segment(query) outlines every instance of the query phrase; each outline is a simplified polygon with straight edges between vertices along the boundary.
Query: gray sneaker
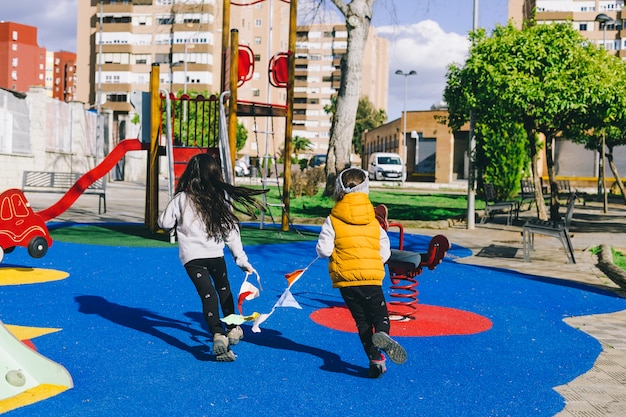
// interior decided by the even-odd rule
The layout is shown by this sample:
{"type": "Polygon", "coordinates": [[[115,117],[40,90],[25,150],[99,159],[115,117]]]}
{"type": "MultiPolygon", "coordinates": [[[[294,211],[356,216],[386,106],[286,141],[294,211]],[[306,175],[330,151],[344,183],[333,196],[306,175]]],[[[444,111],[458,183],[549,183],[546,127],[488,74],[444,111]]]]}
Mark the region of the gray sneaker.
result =
{"type": "Polygon", "coordinates": [[[236,360],[236,356],[234,352],[232,350],[228,350],[225,354],[216,355],[216,360],[219,362],[232,362],[236,360]]]}
{"type": "Polygon", "coordinates": [[[228,338],[224,335],[220,333],[216,333],[213,338],[213,349],[214,353],[218,356],[226,354],[229,350],[229,345],[228,338]]]}
{"type": "Polygon", "coordinates": [[[242,338],[243,340],[244,334],[242,328],[239,326],[237,326],[228,331],[227,335],[229,344],[232,345],[236,345],[242,338]]]}
{"type": "Polygon", "coordinates": [[[397,342],[392,339],[387,333],[383,332],[375,332],[372,337],[372,343],[377,347],[385,352],[388,356],[390,360],[397,364],[403,364],[407,359],[407,354],[404,348],[397,342]]]}

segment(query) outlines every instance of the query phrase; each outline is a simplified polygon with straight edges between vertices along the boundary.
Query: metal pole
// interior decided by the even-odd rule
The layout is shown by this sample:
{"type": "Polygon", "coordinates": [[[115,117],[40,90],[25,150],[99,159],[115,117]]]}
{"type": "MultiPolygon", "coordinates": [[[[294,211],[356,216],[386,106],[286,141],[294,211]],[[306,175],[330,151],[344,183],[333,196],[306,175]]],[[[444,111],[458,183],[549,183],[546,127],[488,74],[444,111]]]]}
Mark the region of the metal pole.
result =
{"type": "MultiPolygon", "coordinates": [[[[417,73],[414,69],[406,73],[401,70],[396,70],[395,74],[404,76],[405,79],[404,94],[403,125],[403,136],[400,142],[399,147],[402,151],[400,152],[405,164],[405,175],[408,171],[407,144],[406,138],[407,124],[406,104],[407,102],[408,80],[408,76],[417,75],[417,73]]],[[[419,138],[417,138],[416,143],[416,159],[419,163],[419,138]]],[[[402,181],[404,181],[405,179],[404,175],[402,181]]]]}
{"type": "MultiPolygon", "coordinates": [[[[403,121],[403,135],[401,144],[402,148],[402,156],[405,162],[405,173],[407,170],[407,166],[408,164],[406,152],[407,147],[406,146],[406,140],[407,120],[407,116],[406,109],[407,99],[408,77],[405,73],[404,79],[405,79],[404,94],[404,98],[403,121]]],[[[405,180],[404,174],[401,181],[405,180]]],[[[416,153],[418,153],[417,146],[416,147],[416,153]]]]}
{"type": "MultiPolygon", "coordinates": [[[[475,129],[475,114],[474,109],[470,109],[470,125],[468,151],[468,191],[467,198],[468,202],[467,217],[466,221],[467,225],[467,229],[473,230],[475,227],[475,166],[474,161],[476,144],[475,143],[475,137],[474,133],[475,129]]],[[[476,30],[478,26],[478,0],[474,0],[473,17],[473,30],[476,30]]]]}
{"type": "MultiPolygon", "coordinates": [[[[605,168],[605,140],[606,132],[602,136],[600,161],[602,183],[601,185],[603,197],[603,212],[606,213],[608,212],[608,206],[606,185],[605,168]]],[[[603,39],[603,47],[606,51],[606,28],[607,22],[604,22],[603,39]]]]}
{"type": "MultiPolygon", "coordinates": [[[[103,127],[101,111],[102,81],[102,54],[103,18],[103,0],[100,0],[99,32],[97,65],[98,71],[96,106],[97,110],[96,143],[96,164],[98,161],[99,149],[99,145],[103,140],[103,127]]],[[[104,146],[102,143],[102,148],[104,151],[104,146]]]]}
{"type": "MultiPolygon", "coordinates": [[[[605,167],[605,140],[606,132],[604,132],[601,139],[601,148],[598,157],[598,194],[603,194],[603,209],[604,213],[608,213],[608,199],[606,186],[605,167]]],[[[606,27],[608,23],[615,23],[614,19],[604,13],[600,13],[595,17],[595,21],[599,22],[599,24],[603,25],[603,49],[607,51],[606,42],[606,27]]]]}

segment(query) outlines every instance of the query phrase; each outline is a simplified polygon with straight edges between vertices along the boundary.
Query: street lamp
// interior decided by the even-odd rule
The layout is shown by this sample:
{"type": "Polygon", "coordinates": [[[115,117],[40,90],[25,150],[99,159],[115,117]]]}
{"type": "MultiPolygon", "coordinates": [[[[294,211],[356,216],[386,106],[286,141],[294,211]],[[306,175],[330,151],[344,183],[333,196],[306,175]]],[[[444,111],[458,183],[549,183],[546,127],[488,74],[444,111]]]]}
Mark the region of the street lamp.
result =
{"type": "Polygon", "coordinates": [[[603,48],[606,49],[606,28],[607,24],[615,22],[614,21],[614,19],[607,15],[603,13],[599,13],[595,18],[595,21],[600,23],[599,24],[603,27],[603,48]]]}
{"type": "MultiPolygon", "coordinates": [[[[605,174],[605,133],[603,133],[601,143],[601,149],[599,157],[599,167],[598,192],[603,194],[603,208],[605,213],[608,212],[608,206],[606,185],[605,174]]],[[[604,13],[600,13],[595,17],[595,21],[599,22],[599,23],[603,28],[603,49],[606,50],[606,28],[607,24],[614,22],[614,19],[604,13]]]]}
{"type": "MultiPolygon", "coordinates": [[[[417,71],[413,70],[406,73],[401,70],[396,70],[395,74],[404,76],[405,80],[404,93],[404,99],[403,122],[403,136],[401,145],[402,147],[402,155],[405,161],[405,175],[407,170],[406,167],[408,165],[407,156],[406,142],[407,120],[406,110],[407,96],[407,85],[408,76],[417,75],[417,71]]],[[[416,140],[416,158],[418,164],[419,162],[419,137],[416,140]]],[[[403,174],[403,181],[405,178],[403,174]]]]}

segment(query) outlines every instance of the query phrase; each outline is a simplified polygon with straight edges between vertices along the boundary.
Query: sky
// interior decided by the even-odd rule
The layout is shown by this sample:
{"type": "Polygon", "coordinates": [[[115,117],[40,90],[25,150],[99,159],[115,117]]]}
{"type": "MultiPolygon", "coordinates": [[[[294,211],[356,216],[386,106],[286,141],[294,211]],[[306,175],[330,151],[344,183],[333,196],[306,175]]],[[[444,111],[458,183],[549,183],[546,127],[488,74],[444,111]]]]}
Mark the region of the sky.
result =
{"type": "MultiPolygon", "coordinates": [[[[376,0],[372,25],[376,28],[378,35],[389,39],[389,89],[387,113],[390,121],[399,118],[404,108],[406,80],[406,110],[429,110],[432,105],[441,103],[447,67],[451,62],[463,63],[468,49],[467,33],[472,30],[474,19],[473,14],[474,0],[376,0]],[[406,77],[394,74],[397,69],[405,72],[416,71],[417,75],[406,77]]],[[[0,13],[0,21],[10,21],[38,27],[38,45],[54,51],[76,51],[76,28],[77,0],[4,0],[0,13]]],[[[491,30],[497,24],[506,24],[508,0],[475,0],[478,4],[478,26],[491,30]]],[[[327,13],[333,13],[334,7],[327,1],[327,13]]],[[[299,0],[299,5],[308,0],[299,0]]]]}

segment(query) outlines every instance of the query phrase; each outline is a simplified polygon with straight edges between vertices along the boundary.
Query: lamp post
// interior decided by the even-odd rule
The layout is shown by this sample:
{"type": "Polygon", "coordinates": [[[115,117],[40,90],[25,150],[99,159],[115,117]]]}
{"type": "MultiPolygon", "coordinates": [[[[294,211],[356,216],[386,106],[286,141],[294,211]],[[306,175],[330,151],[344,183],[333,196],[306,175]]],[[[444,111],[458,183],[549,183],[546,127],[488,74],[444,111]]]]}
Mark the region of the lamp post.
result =
{"type": "MultiPolygon", "coordinates": [[[[403,121],[403,135],[401,144],[402,148],[402,155],[405,161],[405,172],[403,176],[403,182],[406,178],[405,175],[408,170],[406,166],[408,165],[407,152],[406,142],[407,120],[406,109],[407,97],[408,77],[413,75],[417,75],[417,71],[413,70],[406,73],[401,70],[397,70],[394,74],[404,76],[404,98],[403,121]]],[[[416,160],[419,164],[419,138],[416,138],[416,160]]]]}
{"type": "MultiPolygon", "coordinates": [[[[603,209],[604,213],[608,213],[608,199],[606,187],[605,170],[605,132],[602,135],[600,155],[598,160],[599,167],[598,193],[602,193],[603,197],[603,209]]],[[[603,28],[603,49],[606,49],[606,25],[614,22],[614,19],[604,13],[600,13],[594,18],[603,28]]]]}
{"type": "Polygon", "coordinates": [[[174,93],[173,88],[173,79],[174,73],[173,69],[182,65],[183,63],[180,61],[176,61],[178,62],[174,62],[170,63],[170,92],[173,93],[174,93]]]}

